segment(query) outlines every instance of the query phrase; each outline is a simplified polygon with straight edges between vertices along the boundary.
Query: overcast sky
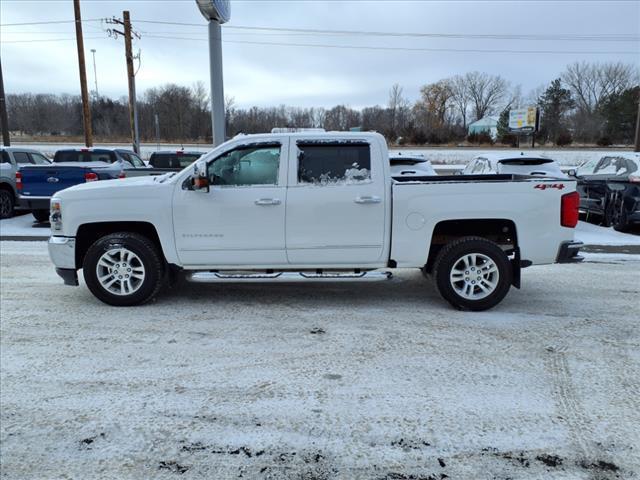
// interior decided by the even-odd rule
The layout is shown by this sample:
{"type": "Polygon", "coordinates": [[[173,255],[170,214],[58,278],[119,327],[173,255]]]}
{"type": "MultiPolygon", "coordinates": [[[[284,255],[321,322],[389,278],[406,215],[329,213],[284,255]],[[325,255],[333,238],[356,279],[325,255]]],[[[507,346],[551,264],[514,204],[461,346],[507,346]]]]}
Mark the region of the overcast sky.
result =
{"type": "MultiPolygon", "coordinates": [[[[475,70],[502,75],[514,85],[520,84],[524,94],[558,76],[567,64],[576,61],[621,61],[640,65],[640,1],[406,1],[232,1],[230,22],[223,26],[223,47],[225,94],[234,97],[237,106],[267,105],[326,106],[345,104],[355,107],[386,103],[391,84],[400,83],[410,101],[418,98],[420,86],[449,76],[475,70]],[[249,26],[362,31],[456,34],[633,35],[636,41],[518,40],[394,37],[261,32],[231,28],[249,26]],[[508,53],[381,50],[375,47],[408,48],[609,52],[605,54],[585,53],[508,53]],[[374,47],[364,50],[232,43],[240,41],[374,47]]],[[[209,83],[207,25],[193,0],[125,1],[81,0],[83,20],[122,16],[122,11],[129,9],[134,27],[142,35],[133,48],[141,51],[142,64],[136,78],[138,92],[170,82],[190,86],[198,81],[209,83]],[[202,26],[180,26],[138,22],[142,20],[193,23],[202,26]],[[160,36],[185,38],[156,38],[160,36]]],[[[80,93],[73,22],[33,26],[3,26],[0,31],[2,65],[6,92],[80,93]],[[53,38],[58,41],[33,41],[53,38]]],[[[127,94],[126,70],[123,41],[109,38],[104,30],[111,26],[94,21],[84,23],[85,49],[90,89],[95,89],[91,50],[95,48],[99,94],[119,97],[127,94]]],[[[73,20],[73,0],[1,0],[0,17],[2,24],[64,20],[73,20]]]]}

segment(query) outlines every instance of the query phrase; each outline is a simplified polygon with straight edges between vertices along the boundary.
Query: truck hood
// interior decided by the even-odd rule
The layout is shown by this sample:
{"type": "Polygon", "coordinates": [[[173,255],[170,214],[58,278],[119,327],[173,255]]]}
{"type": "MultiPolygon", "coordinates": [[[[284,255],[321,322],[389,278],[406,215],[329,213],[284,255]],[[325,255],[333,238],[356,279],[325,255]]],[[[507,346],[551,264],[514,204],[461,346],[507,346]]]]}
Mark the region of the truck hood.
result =
{"type": "Polygon", "coordinates": [[[156,179],[159,177],[151,176],[142,176],[129,178],[97,181],[80,184],[61,191],[55,194],[55,198],[66,199],[99,198],[107,198],[117,196],[129,195],[138,197],[150,188],[156,188],[167,184],[159,183],[156,179]]]}

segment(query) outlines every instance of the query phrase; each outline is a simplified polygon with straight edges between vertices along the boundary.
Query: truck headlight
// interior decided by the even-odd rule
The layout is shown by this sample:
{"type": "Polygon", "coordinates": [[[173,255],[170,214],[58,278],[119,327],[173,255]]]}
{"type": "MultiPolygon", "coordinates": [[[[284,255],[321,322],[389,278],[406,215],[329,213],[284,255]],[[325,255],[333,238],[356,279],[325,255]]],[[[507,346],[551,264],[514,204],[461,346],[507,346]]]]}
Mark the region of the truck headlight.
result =
{"type": "Polygon", "coordinates": [[[50,223],[52,231],[62,231],[62,222],[61,201],[57,199],[52,199],[50,203],[50,223]]]}

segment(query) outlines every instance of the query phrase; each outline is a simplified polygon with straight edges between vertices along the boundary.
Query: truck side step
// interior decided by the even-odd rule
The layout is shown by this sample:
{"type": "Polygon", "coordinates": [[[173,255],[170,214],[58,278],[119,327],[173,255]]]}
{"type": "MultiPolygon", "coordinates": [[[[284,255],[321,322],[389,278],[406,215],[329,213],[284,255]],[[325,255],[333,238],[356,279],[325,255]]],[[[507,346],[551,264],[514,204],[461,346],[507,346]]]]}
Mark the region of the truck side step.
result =
{"type": "Polygon", "coordinates": [[[287,283],[294,282],[316,282],[320,281],[329,282],[362,281],[378,281],[387,280],[392,278],[392,273],[375,271],[369,272],[331,272],[323,273],[301,272],[250,273],[232,273],[205,271],[199,271],[186,274],[186,280],[197,283],[240,283],[273,282],[287,283]]]}

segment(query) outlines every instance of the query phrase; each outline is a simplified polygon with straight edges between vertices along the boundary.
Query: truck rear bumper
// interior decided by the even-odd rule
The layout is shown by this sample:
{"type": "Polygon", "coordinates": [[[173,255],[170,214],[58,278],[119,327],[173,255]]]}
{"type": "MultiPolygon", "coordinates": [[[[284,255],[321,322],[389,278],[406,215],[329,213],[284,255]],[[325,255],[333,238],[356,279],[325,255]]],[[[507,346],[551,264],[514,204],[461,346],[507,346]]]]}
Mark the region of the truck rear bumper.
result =
{"type": "Polygon", "coordinates": [[[50,201],[51,197],[37,197],[19,196],[18,200],[18,204],[22,209],[35,210],[49,210],[50,206],[50,201]]]}
{"type": "Polygon", "coordinates": [[[568,241],[562,243],[557,254],[556,263],[577,263],[583,261],[584,257],[579,256],[579,251],[583,244],[582,242],[568,241]]]}

